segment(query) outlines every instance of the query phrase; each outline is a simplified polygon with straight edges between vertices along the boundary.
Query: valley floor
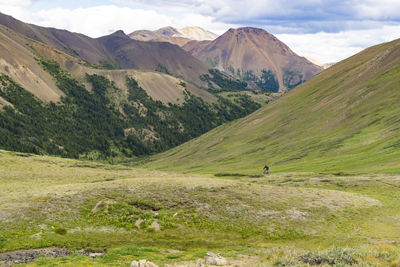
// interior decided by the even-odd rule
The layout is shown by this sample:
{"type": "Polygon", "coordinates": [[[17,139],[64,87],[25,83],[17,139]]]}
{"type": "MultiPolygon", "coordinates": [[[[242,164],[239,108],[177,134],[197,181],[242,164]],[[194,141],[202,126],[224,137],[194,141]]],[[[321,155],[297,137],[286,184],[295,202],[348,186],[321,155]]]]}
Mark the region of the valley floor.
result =
{"type": "Polygon", "coordinates": [[[381,175],[359,176],[346,176],[309,173],[282,173],[265,176],[224,176],[180,174],[152,171],[124,166],[24,154],[14,152],[0,151],[0,253],[22,249],[55,248],[63,250],[59,258],[47,258],[41,255],[27,266],[128,266],[132,260],[147,259],[161,266],[196,266],[196,260],[205,256],[208,251],[218,253],[227,258],[232,266],[298,266],[323,264],[330,265],[400,266],[400,176],[381,175]],[[89,253],[104,253],[95,258],[89,257],[89,253]]]}

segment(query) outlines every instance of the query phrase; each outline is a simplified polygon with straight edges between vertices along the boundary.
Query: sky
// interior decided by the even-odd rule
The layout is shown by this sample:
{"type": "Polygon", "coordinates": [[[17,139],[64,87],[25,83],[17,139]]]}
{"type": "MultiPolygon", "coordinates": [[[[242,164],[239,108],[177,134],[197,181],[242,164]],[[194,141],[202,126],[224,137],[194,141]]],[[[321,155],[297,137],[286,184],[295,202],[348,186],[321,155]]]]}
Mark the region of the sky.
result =
{"type": "Polygon", "coordinates": [[[187,26],[198,26],[221,35],[230,28],[235,28],[247,26],[262,28],[273,34],[298,54],[318,61],[322,63],[331,63],[340,61],[370,46],[400,38],[400,0],[247,0],[101,0],[97,1],[91,0],[0,0],[0,12],[13,16],[20,20],[38,25],[63,29],[81,33],[94,37],[106,35],[121,29],[127,34],[140,29],[154,30],[162,27],[169,26],[180,28],[187,26]]]}

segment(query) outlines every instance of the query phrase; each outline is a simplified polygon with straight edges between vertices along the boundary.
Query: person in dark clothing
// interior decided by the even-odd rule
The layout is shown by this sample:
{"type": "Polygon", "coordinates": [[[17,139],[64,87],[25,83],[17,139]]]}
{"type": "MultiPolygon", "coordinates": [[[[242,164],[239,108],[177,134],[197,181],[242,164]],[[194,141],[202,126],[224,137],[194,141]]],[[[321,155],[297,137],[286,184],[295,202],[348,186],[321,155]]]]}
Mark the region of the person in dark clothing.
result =
{"type": "Polygon", "coordinates": [[[264,174],[269,174],[269,166],[267,165],[265,165],[263,169],[264,170],[264,174]]]}

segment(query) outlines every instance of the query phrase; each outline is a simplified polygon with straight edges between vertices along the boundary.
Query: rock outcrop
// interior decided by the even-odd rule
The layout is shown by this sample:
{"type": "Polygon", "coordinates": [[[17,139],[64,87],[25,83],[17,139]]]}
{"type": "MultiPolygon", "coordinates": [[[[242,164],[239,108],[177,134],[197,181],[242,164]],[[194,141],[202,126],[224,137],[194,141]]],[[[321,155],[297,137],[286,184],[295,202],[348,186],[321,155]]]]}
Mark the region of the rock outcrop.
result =
{"type": "Polygon", "coordinates": [[[221,255],[208,252],[204,259],[198,259],[196,263],[196,267],[213,266],[224,266],[228,265],[228,261],[223,257],[221,255]]]}
{"type": "Polygon", "coordinates": [[[133,267],[157,267],[159,266],[151,262],[144,259],[143,260],[135,261],[137,260],[132,261],[130,266],[133,267]]]}

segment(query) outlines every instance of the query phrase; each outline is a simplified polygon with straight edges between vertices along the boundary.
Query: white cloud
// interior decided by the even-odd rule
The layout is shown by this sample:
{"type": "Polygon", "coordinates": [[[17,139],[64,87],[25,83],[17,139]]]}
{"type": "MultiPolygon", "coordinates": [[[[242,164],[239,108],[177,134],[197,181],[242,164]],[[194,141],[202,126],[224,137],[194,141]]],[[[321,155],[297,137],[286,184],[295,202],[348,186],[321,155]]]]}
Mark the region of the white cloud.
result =
{"type": "Polygon", "coordinates": [[[13,1],[7,0],[0,0],[0,12],[10,15],[17,16],[23,16],[21,15],[25,13],[26,8],[32,5],[32,1],[28,0],[11,0],[13,1]]]}
{"type": "Polygon", "coordinates": [[[281,34],[275,35],[281,40],[294,50],[297,54],[311,58],[324,63],[330,63],[337,62],[355,54],[370,46],[400,38],[400,25],[393,26],[387,26],[377,29],[350,31],[344,31],[336,33],[327,33],[323,32],[312,34],[281,34]]]}
{"type": "Polygon", "coordinates": [[[400,6],[400,1],[396,0],[378,0],[380,1],[372,0],[365,0],[361,1],[357,1],[355,9],[357,11],[356,15],[358,18],[375,19],[379,20],[398,19],[400,18],[400,12],[399,14],[400,6]]]}
{"type": "MultiPolygon", "coordinates": [[[[127,34],[135,30],[144,29],[154,30],[166,26],[173,26],[179,28],[187,26],[199,26],[212,31],[222,34],[230,25],[218,22],[214,22],[212,17],[193,13],[184,13],[179,16],[162,14],[154,10],[136,9],[125,7],[119,7],[115,5],[109,5],[107,6],[97,6],[85,8],[68,9],[64,8],[57,8],[37,11],[32,13],[19,7],[18,12],[4,12],[14,16],[22,21],[48,27],[53,27],[81,33],[93,37],[97,37],[109,34],[117,30],[121,29],[127,34]]],[[[0,12],[2,10],[0,5],[0,12]]]]}
{"type": "Polygon", "coordinates": [[[32,4],[32,1],[28,0],[11,0],[13,1],[7,0],[0,0],[0,5],[15,6],[24,7],[28,6],[32,4]]]}
{"type": "Polygon", "coordinates": [[[97,7],[79,8],[71,10],[60,8],[45,10],[40,11],[34,14],[31,14],[29,18],[30,22],[44,26],[66,29],[75,32],[83,33],[92,37],[97,37],[109,34],[117,30],[123,29],[128,34],[134,29],[154,29],[161,25],[171,25],[172,19],[165,15],[159,14],[154,11],[149,10],[125,8],[114,6],[95,6],[97,7]]]}
{"type": "Polygon", "coordinates": [[[288,0],[281,1],[267,0],[249,0],[245,1],[239,0],[112,0],[117,3],[128,4],[135,4],[155,8],[160,8],[173,10],[184,9],[187,11],[196,11],[196,13],[208,16],[212,16],[217,19],[238,17],[243,18],[258,16],[264,14],[274,14],[286,10],[286,12],[291,9],[291,5],[285,5],[279,2],[291,2],[288,0]]]}
{"type": "Polygon", "coordinates": [[[334,32],[349,29],[355,30],[370,27],[374,22],[382,27],[382,22],[400,22],[400,0],[342,0],[338,1],[326,0],[246,0],[247,1],[239,0],[112,0],[119,3],[139,5],[144,7],[169,10],[179,10],[192,13],[194,11],[199,14],[212,17],[217,21],[224,23],[280,27],[304,33],[313,33],[321,31],[334,32]]]}
{"type": "Polygon", "coordinates": [[[181,28],[188,26],[199,26],[205,29],[221,35],[222,34],[228,29],[237,27],[237,25],[224,23],[220,22],[216,22],[211,16],[204,16],[199,14],[189,13],[188,13],[179,18],[174,18],[172,24],[174,27],[181,28]]]}

